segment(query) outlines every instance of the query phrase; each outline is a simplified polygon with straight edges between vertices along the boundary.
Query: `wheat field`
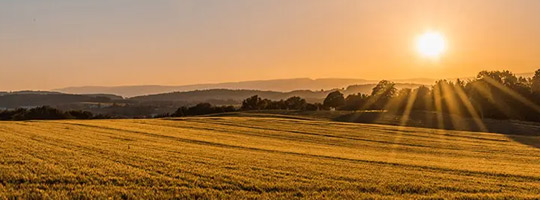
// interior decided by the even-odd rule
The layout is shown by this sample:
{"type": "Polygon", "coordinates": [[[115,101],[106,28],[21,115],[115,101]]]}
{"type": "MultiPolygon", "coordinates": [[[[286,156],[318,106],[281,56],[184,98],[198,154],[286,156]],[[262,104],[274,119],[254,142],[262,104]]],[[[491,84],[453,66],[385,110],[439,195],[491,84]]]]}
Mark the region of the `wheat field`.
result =
{"type": "MultiPolygon", "coordinates": [[[[192,117],[173,119],[84,120],[0,122],[0,199],[24,198],[29,199],[104,199],[108,198],[119,199],[253,199],[336,199],[539,199],[540,195],[540,149],[516,142],[503,134],[441,130],[418,128],[271,117],[192,117]]],[[[538,136],[519,136],[523,139],[537,140],[538,136]]]]}

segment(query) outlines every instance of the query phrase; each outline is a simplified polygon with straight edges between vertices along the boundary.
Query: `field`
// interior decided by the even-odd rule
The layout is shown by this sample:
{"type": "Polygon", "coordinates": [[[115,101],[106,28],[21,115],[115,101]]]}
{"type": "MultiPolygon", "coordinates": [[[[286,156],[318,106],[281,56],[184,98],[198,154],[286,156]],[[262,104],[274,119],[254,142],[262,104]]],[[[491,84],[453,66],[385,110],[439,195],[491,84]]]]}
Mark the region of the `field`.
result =
{"type": "Polygon", "coordinates": [[[90,120],[80,121],[69,120],[51,121],[0,122],[0,199],[18,197],[34,199],[51,198],[55,199],[66,198],[84,199],[103,198],[143,199],[156,198],[245,198],[280,199],[303,198],[313,199],[330,198],[359,199],[365,198],[386,199],[403,198],[408,199],[432,198],[458,199],[540,199],[540,149],[518,142],[514,138],[519,137],[521,141],[538,141],[538,136],[513,136],[491,133],[456,131],[381,125],[335,122],[311,119],[298,119],[275,116],[257,117],[220,116],[170,119],[90,120]]]}

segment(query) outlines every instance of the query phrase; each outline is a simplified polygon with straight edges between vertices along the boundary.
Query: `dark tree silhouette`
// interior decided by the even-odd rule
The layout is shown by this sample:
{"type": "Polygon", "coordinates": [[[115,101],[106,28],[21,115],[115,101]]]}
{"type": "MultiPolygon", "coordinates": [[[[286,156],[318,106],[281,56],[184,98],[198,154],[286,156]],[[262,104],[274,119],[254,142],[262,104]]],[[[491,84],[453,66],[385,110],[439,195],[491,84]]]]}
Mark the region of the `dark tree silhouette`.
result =
{"type": "Polygon", "coordinates": [[[534,97],[536,101],[536,102],[540,103],[540,69],[538,69],[535,73],[531,81],[531,88],[533,95],[534,93],[534,97]]]}
{"type": "Polygon", "coordinates": [[[395,83],[386,80],[382,80],[373,88],[372,93],[370,99],[370,105],[371,103],[370,109],[385,109],[385,106],[390,102],[391,98],[395,95],[397,90],[395,87],[395,83]]]}
{"type": "Polygon", "coordinates": [[[432,108],[431,93],[430,89],[428,87],[424,86],[421,86],[413,90],[413,93],[417,95],[416,96],[414,99],[414,102],[412,108],[414,110],[429,110],[432,108]]]}
{"type": "Polygon", "coordinates": [[[319,103],[313,103],[315,104],[307,103],[304,109],[310,111],[314,111],[323,110],[323,105],[319,103]]]}
{"type": "Polygon", "coordinates": [[[28,110],[23,116],[19,115],[14,118],[17,120],[29,120],[48,119],[64,119],[68,118],[65,114],[65,113],[57,109],[47,106],[41,106],[43,107],[39,107],[28,110]]]}
{"type": "Polygon", "coordinates": [[[246,99],[242,102],[242,106],[241,109],[246,110],[257,110],[264,109],[266,106],[268,102],[262,100],[258,95],[255,95],[251,97],[246,99]]]}
{"type": "Polygon", "coordinates": [[[169,116],[176,117],[182,117],[187,116],[202,115],[218,113],[233,112],[237,110],[232,106],[214,106],[209,103],[200,103],[196,105],[191,107],[187,107],[183,106],[179,108],[171,115],[169,116]]]}
{"type": "Polygon", "coordinates": [[[73,110],[71,111],[67,111],[66,114],[70,117],[77,119],[92,119],[94,117],[93,113],[92,113],[88,111],[77,110],[73,110]]]}
{"type": "Polygon", "coordinates": [[[187,116],[188,114],[188,108],[185,106],[183,106],[179,108],[170,116],[175,117],[180,117],[187,116]]]}
{"type": "Polygon", "coordinates": [[[334,108],[338,108],[344,105],[345,101],[343,94],[340,91],[336,90],[336,91],[329,93],[325,99],[323,103],[323,104],[325,107],[334,108]]]}
{"type": "Polygon", "coordinates": [[[106,117],[111,118],[105,115],[100,115],[94,116],[93,113],[86,111],[73,110],[65,112],[61,110],[48,106],[42,106],[38,107],[29,109],[20,108],[15,110],[8,110],[0,111],[0,120],[43,120],[66,119],[100,119],[106,117]]]}
{"type": "Polygon", "coordinates": [[[306,105],[306,101],[300,97],[294,96],[295,97],[291,97],[286,100],[285,99],[285,103],[287,107],[287,109],[296,110],[302,110],[304,109],[306,105]]]}
{"type": "Polygon", "coordinates": [[[362,108],[362,106],[364,106],[368,98],[368,95],[359,93],[358,94],[354,94],[348,95],[346,99],[345,100],[344,105],[342,109],[345,110],[358,110],[362,108]]]}
{"type": "Polygon", "coordinates": [[[468,83],[466,86],[470,100],[475,103],[475,105],[484,117],[503,119],[526,119],[531,117],[535,113],[530,113],[530,105],[528,105],[522,100],[533,97],[531,91],[528,87],[528,84],[526,79],[516,77],[515,75],[508,71],[483,71],[478,74],[476,79],[468,83]]]}

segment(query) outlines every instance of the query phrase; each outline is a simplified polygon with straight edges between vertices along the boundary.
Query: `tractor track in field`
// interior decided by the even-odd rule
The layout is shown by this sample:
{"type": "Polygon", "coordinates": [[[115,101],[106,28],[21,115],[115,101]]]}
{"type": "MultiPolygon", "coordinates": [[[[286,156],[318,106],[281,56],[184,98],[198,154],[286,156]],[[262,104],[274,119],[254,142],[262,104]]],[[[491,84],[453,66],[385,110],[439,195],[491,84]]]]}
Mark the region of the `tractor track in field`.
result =
{"type": "Polygon", "coordinates": [[[187,143],[220,147],[226,148],[241,149],[255,151],[284,154],[327,159],[354,162],[374,164],[389,166],[401,167],[420,170],[427,170],[451,173],[469,176],[480,176],[513,178],[520,179],[524,181],[540,181],[540,177],[536,176],[531,176],[512,174],[478,171],[445,168],[432,166],[426,166],[410,164],[398,163],[381,161],[357,159],[323,155],[319,155],[295,152],[266,149],[234,145],[198,140],[177,137],[157,134],[148,132],[138,131],[126,129],[115,128],[93,125],[77,123],[68,123],[70,124],[80,126],[107,129],[117,131],[129,132],[153,137],[164,138],[187,143]]]}

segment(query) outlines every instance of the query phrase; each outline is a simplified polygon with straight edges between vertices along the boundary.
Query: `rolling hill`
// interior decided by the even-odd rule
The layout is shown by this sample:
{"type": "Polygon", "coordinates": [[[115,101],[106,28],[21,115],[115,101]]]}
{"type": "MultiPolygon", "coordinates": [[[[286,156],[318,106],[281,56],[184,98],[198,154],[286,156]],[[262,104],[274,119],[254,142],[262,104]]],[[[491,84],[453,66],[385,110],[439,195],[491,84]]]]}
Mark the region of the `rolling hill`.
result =
{"type": "MultiPolygon", "coordinates": [[[[154,94],[177,92],[183,92],[197,90],[222,89],[241,90],[252,90],[271,91],[288,92],[298,90],[310,90],[317,91],[344,88],[351,85],[355,85],[376,84],[379,80],[356,79],[334,78],[323,78],[319,79],[301,78],[295,79],[285,79],[263,80],[217,83],[173,86],[155,85],[112,86],[92,86],[70,87],[55,89],[52,91],[75,94],[91,94],[95,93],[112,94],[128,97],[142,96],[154,94]]],[[[391,81],[401,84],[432,85],[437,79],[427,78],[414,78],[412,79],[392,79],[391,81]]],[[[515,75],[528,78],[533,76],[533,73],[519,73],[515,75]]],[[[461,77],[460,79],[465,80],[470,79],[473,77],[461,77]]],[[[455,80],[458,78],[446,78],[449,80],[455,80]]]]}
{"type": "Polygon", "coordinates": [[[123,101],[123,98],[119,96],[108,94],[89,94],[91,95],[66,94],[57,92],[39,91],[21,91],[17,92],[12,92],[8,93],[0,94],[0,109],[11,109],[23,107],[33,107],[46,105],[51,106],[57,106],[69,104],[76,104],[88,102],[95,102],[100,103],[118,101],[123,101]]]}
{"type": "MultiPolygon", "coordinates": [[[[181,92],[177,92],[139,96],[130,98],[128,99],[137,102],[158,102],[163,101],[174,102],[178,101],[191,102],[206,102],[218,100],[230,100],[233,102],[239,103],[243,100],[254,95],[258,95],[262,98],[265,98],[273,100],[277,100],[286,99],[290,97],[297,96],[301,97],[312,103],[321,103],[328,94],[335,90],[321,90],[317,91],[305,90],[296,90],[287,92],[252,90],[238,89],[240,90],[222,89],[210,89],[206,90],[200,90],[181,92]]],[[[371,93],[372,89],[376,84],[364,84],[362,85],[352,85],[345,87],[340,91],[345,95],[361,93],[367,94],[371,93]]],[[[398,83],[395,87],[399,89],[404,88],[412,88],[419,87],[419,84],[402,84],[398,83]]]]}
{"type": "Polygon", "coordinates": [[[131,97],[144,95],[164,93],[199,90],[218,89],[230,89],[234,90],[239,89],[252,90],[275,91],[309,90],[325,90],[345,87],[353,84],[370,83],[377,82],[360,79],[317,79],[300,78],[296,79],[287,79],[267,80],[255,81],[233,82],[209,84],[200,84],[176,86],[147,85],[133,86],[120,86],[114,87],[94,86],[72,87],[57,89],[55,91],[78,94],[103,93],[115,94],[127,97],[131,97]]]}
{"type": "MultiPolygon", "coordinates": [[[[332,122],[313,119],[275,116],[268,115],[263,117],[202,117],[142,120],[113,120],[0,122],[0,198],[4,199],[107,199],[235,199],[239,198],[278,199],[463,199],[540,199],[540,149],[520,143],[502,134],[442,130],[393,126],[332,122]]],[[[523,140],[538,141],[538,136],[522,136],[523,140]]]]}
{"type": "MultiPolygon", "coordinates": [[[[46,105],[55,106],[61,106],[85,103],[110,103],[127,102],[133,104],[142,104],[156,106],[160,106],[164,102],[174,103],[174,105],[184,105],[208,102],[215,104],[232,105],[239,104],[245,99],[251,96],[256,95],[274,100],[286,99],[293,96],[299,96],[306,99],[309,102],[322,102],[325,97],[333,90],[321,90],[317,91],[305,90],[297,90],[288,92],[252,90],[212,89],[202,90],[166,93],[125,98],[112,94],[69,94],[57,92],[41,91],[22,91],[6,93],[0,93],[0,108],[7,108],[30,107],[46,105]]],[[[375,84],[364,84],[362,85],[350,85],[341,91],[346,95],[360,93],[370,93],[375,84]]],[[[396,88],[411,88],[418,87],[418,84],[401,84],[397,83],[396,88]]]]}
{"type": "MultiPolygon", "coordinates": [[[[101,93],[114,94],[126,97],[140,96],[154,94],[176,92],[181,92],[197,90],[220,89],[227,89],[236,90],[240,89],[245,90],[251,90],[272,91],[287,92],[297,90],[312,90],[314,91],[327,90],[346,87],[350,85],[371,84],[378,82],[377,80],[351,79],[343,79],[335,78],[319,79],[300,78],[296,79],[286,79],[268,80],[252,81],[234,82],[210,84],[201,84],[177,86],[145,85],[133,86],[119,86],[115,87],[97,86],[70,87],[66,88],[56,89],[53,91],[76,94],[84,94],[101,93]]],[[[396,80],[396,82],[401,83],[432,84],[435,81],[431,79],[404,79],[402,80],[396,80]]]]}

